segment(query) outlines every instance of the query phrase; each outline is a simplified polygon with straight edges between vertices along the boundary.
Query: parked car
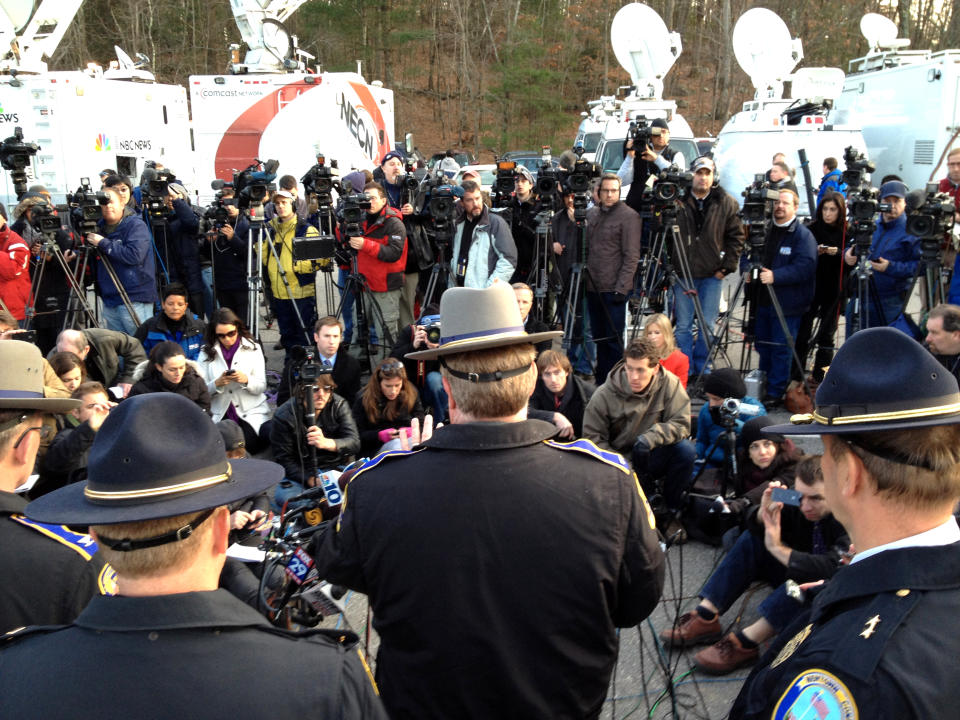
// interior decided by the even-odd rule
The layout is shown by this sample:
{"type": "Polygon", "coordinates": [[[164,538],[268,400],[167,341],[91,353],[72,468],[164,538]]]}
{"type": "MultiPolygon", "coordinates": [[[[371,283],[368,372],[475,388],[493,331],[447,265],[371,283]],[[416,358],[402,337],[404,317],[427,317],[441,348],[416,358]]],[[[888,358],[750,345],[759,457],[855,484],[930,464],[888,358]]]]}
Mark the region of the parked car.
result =
{"type": "MultiPolygon", "coordinates": [[[[503,161],[513,161],[527,168],[532,175],[535,182],[542,162],[542,154],[534,151],[510,151],[505,153],[499,159],[503,161]]],[[[559,160],[555,157],[551,157],[551,163],[554,168],[559,167],[559,160]]]]}

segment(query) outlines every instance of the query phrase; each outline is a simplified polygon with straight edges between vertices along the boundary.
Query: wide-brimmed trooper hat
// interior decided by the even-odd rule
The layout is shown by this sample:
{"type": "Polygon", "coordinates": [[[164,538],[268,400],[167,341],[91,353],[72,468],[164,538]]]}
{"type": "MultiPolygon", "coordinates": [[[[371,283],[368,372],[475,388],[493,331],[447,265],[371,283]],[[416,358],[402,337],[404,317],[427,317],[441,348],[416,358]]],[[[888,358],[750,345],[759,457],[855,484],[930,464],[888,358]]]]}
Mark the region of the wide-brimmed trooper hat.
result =
{"type": "Polygon", "coordinates": [[[66,413],[80,406],[81,401],[67,398],[44,398],[44,367],[42,355],[37,347],[31,343],[15,340],[0,341],[0,410],[32,410],[50,413],[66,413]]]}
{"type": "Polygon", "coordinates": [[[71,484],[28,503],[25,514],[33,520],[58,524],[103,525],[133,522],[187,514],[214,508],[256,495],[283,479],[283,468],[275,463],[253,459],[227,460],[224,442],[215,424],[195,403],[175,393],[153,393],[129,398],[112,410],[102,425],[90,450],[86,481],[71,484]]]}
{"type": "Polygon", "coordinates": [[[791,416],[791,424],[764,428],[764,433],[778,433],[784,435],[809,434],[859,434],[885,430],[900,430],[960,423],[960,394],[956,378],[919,344],[901,331],[888,327],[864,329],[855,334],[840,347],[816,393],[813,413],[791,416]]]}
{"type": "Polygon", "coordinates": [[[515,293],[510,285],[498,282],[485,289],[451,287],[442,294],[440,303],[441,335],[438,347],[406,354],[409,359],[430,360],[454,354],[525,343],[536,343],[562,336],[560,331],[548,331],[529,334],[525,332],[515,293]]]}

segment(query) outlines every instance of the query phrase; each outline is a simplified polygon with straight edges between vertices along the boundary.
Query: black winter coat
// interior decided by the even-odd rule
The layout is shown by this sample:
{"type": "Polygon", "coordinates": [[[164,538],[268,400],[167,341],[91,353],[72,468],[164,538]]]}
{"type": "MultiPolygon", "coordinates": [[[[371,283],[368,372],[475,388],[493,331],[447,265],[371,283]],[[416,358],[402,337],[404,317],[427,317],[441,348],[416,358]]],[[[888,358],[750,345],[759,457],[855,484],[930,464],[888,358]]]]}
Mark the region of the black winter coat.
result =
{"type": "MultiPolygon", "coordinates": [[[[292,397],[276,410],[271,427],[270,441],[275,461],[284,467],[286,478],[302,484],[308,478],[315,474],[310,467],[310,447],[306,441],[306,428],[303,422],[302,410],[296,407],[297,399],[292,397]]],[[[337,447],[336,452],[316,450],[318,470],[322,471],[336,469],[352,461],[360,449],[360,439],[354,419],[347,402],[335,393],[317,417],[316,424],[326,437],[334,440],[337,447]]]]}
{"type": "Polygon", "coordinates": [[[352,413],[359,433],[361,445],[360,456],[365,457],[373,457],[383,444],[378,436],[379,431],[391,428],[410,428],[412,418],[416,417],[422,426],[425,412],[418,396],[410,412],[403,413],[392,421],[385,419],[384,412],[387,401],[381,396],[378,406],[378,418],[374,423],[370,420],[363,406],[362,395],[357,397],[352,408],[352,413]]]}
{"type": "Polygon", "coordinates": [[[196,404],[209,415],[211,402],[206,383],[200,375],[188,363],[186,371],[179,385],[173,385],[163,378],[161,374],[149,365],[142,379],[133,386],[129,394],[130,397],[142,394],[157,392],[170,392],[178,394],[190,400],[196,404]]]}
{"type": "Polygon", "coordinates": [[[739,207],[735,199],[719,187],[714,187],[704,201],[702,211],[696,198],[689,192],[684,199],[677,215],[681,241],[685,248],[692,278],[704,278],[712,276],[719,271],[729,274],[737,270],[744,243],[744,231],[739,216],[739,207]]]}
{"type": "Polygon", "coordinates": [[[529,402],[529,407],[533,409],[552,413],[558,412],[565,416],[572,424],[577,438],[582,437],[583,427],[583,417],[586,406],[595,391],[595,387],[588,385],[571,373],[568,377],[560,405],[556,406],[554,393],[547,389],[542,380],[538,378],[534,391],[529,402]]]}

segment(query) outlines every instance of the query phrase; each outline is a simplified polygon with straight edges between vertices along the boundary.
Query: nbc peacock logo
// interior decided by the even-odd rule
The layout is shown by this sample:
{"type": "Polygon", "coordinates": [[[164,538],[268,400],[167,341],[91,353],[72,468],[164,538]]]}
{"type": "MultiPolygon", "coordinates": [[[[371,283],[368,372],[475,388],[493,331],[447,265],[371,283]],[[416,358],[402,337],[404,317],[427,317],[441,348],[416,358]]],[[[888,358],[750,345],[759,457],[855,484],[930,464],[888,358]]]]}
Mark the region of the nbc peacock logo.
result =
{"type": "Polygon", "coordinates": [[[110,142],[108,137],[102,133],[97,136],[95,144],[95,150],[99,152],[100,151],[107,151],[111,150],[110,142]]]}

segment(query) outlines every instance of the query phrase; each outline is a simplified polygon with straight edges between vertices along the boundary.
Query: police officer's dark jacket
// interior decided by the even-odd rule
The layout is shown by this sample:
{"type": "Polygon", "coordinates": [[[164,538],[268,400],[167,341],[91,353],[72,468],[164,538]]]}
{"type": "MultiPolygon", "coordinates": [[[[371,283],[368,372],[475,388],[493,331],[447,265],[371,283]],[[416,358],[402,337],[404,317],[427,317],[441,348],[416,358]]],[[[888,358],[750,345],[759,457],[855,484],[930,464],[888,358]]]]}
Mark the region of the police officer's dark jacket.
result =
{"type": "MultiPolygon", "coordinates": [[[[18,494],[0,492],[0,579],[0,634],[25,625],[70,623],[98,592],[111,592],[114,584],[112,569],[96,554],[97,546],[90,536],[73,532],[63,526],[38,523],[22,517],[27,501],[18,494]]],[[[0,704],[6,705],[5,698],[0,704]]]]}
{"type": "Polygon", "coordinates": [[[346,631],[312,631],[304,636],[273,628],[265,618],[223,590],[146,597],[95,598],[71,626],[30,629],[3,641],[0,653],[0,689],[5,715],[21,717],[124,718],[288,718],[386,718],[356,646],[356,636],[346,631]]]}
{"type": "Polygon", "coordinates": [[[519,422],[481,422],[447,425],[416,450],[377,456],[350,479],[337,531],[328,533],[315,551],[321,576],[368,594],[381,641],[376,674],[387,711],[395,718],[522,718],[596,717],[600,713],[617,653],[616,627],[634,626],[654,609],[662,592],[664,560],[652,528],[652,518],[635,478],[619,455],[600,451],[586,440],[564,445],[551,440],[556,428],[539,420],[519,422]]]}
{"type": "Polygon", "coordinates": [[[960,651],[960,634],[954,631],[960,610],[960,543],[943,546],[891,549],[842,568],[814,599],[812,610],[801,616],[779,636],[748,679],[731,712],[731,719],[785,718],[792,705],[795,718],[820,702],[839,717],[906,719],[956,718],[960,702],[960,690],[955,663],[960,651]],[[936,663],[922,659],[937,657],[936,663]]]}

